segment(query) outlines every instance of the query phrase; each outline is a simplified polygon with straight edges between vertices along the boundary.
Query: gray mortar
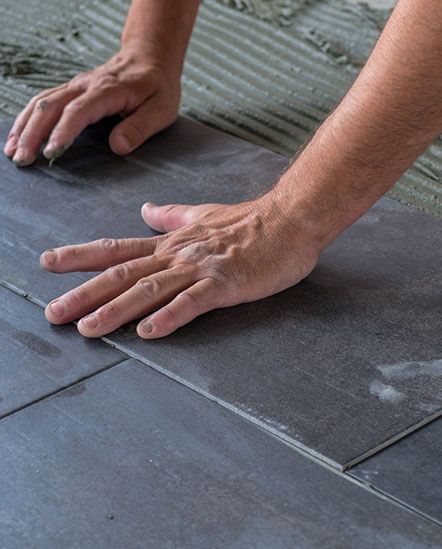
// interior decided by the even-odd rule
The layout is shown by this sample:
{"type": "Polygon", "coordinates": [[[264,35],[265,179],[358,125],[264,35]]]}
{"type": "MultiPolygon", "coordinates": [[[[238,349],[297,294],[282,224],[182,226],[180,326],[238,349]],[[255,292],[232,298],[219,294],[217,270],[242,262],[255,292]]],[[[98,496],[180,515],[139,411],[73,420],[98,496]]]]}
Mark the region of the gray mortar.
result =
{"type": "MultiPolygon", "coordinates": [[[[288,156],[292,155],[344,95],[370,51],[389,13],[386,9],[374,9],[365,4],[340,0],[217,0],[205,0],[202,5],[187,57],[183,80],[182,113],[188,116],[288,156]],[[241,9],[232,9],[227,2],[241,9]]],[[[15,114],[31,96],[46,87],[60,84],[80,71],[91,68],[107,59],[118,48],[119,36],[128,6],[128,0],[70,0],[29,0],[17,3],[13,0],[2,0],[0,7],[0,20],[7,22],[0,32],[0,113],[15,114]]],[[[442,140],[438,139],[402,178],[390,193],[395,198],[442,217],[442,140]]],[[[390,0],[382,0],[382,6],[391,4],[390,0]]]]}

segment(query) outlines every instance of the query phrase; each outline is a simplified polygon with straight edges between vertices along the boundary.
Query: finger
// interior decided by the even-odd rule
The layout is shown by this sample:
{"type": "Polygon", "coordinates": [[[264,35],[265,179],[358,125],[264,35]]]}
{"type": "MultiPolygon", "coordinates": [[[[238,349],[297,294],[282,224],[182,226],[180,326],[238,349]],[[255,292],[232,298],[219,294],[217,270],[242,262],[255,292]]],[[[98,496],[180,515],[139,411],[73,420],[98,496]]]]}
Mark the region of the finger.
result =
{"type": "Polygon", "coordinates": [[[151,203],[147,203],[143,205],[141,213],[144,220],[147,224],[155,230],[161,232],[168,232],[176,230],[197,220],[203,214],[221,206],[218,204],[207,204],[196,206],[175,204],[160,206],[151,203]]]}
{"type": "Polygon", "coordinates": [[[111,267],[99,275],[50,302],[46,308],[45,313],[47,320],[53,324],[66,324],[87,314],[115,298],[133,286],[139,279],[161,271],[167,267],[167,259],[152,256],[145,258],[141,258],[111,267]]]}
{"type": "Polygon", "coordinates": [[[5,154],[9,157],[12,157],[15,153],[20,136],[28,120],[32,113],[37,102],[53,93],[53,92],[62,89],[68,85],[64,84],[58,87],[47,90],[33,97],[22,111],[18,114],[8,135],[4,150],[5,154]]]}
{"type": "Polygon", "coordinates": [[[150,238],[108,239],[102,239],[83,244],[65,246],[59,248],[47,250],[40,256],[40,263],[43,268],[49,271],[58,273],[78,271],[87,272],[100,271],[112,266],[143,256],[147,256],[153,254],[158,241],[158,237],[150,238]]]}
{"type": "Polygon", "coordinates": [[[141,279],[131,288],[90,315],[81,319],[78,324],[78,329],[81,334],[87,337],[99,337],[113,331],[123,325],[151,311],[168,302],[179,293],[190,286],[195,282],[195,267],[188,265],[178,265],[165,271],[141,279]]]}
{"type": "Polygon", "coordinates": [[[79,91],[72,88],[68,88],[56,91],[40,99],[35,103],[34,108],[29,117],[26,124],[22,130],[13,159],[14,163],[19,166],[26,166],[34,162],[44,140],[46,140],[54,126],[58,120],[66,104],[74,98],[79,95],[79,91]]]}
{"type": "Polygon", "coordinates": [[[216,308],[221,307],[223,302],[223,295],[222,288],[211,279],[203,279],[179,294],[169,303],[138,324],[137,329],[137,334],[144,339],[154,339],[163,337],[170,334],[180,327],[190,322],[198,316],[216,308]]]}
{"type": "Polygon", "coordinates": [[[138,147],[154,134],[164,129],[175,121],[176,117],[176,112],[171,112],[169,105],[165,106],[163,98],[158,94],[148,99],[130,115],[126,118],[113,129],[109,138],[109,144],[113,152],[119,155],[124,155],[128,154],[138,147]]]}
{"type": "Polygon", "coordinates": [[[103,86],[90,89],[66,105],[58,122],[52,132],[43,153],[46,158],[53,159],[59,156],[71,145],[76,137],[88,126],[96,122],[105,117],[118,113],[125,108],[127,99],[127,94],[121,86],[113,86],[107,87],[103,86]]]}

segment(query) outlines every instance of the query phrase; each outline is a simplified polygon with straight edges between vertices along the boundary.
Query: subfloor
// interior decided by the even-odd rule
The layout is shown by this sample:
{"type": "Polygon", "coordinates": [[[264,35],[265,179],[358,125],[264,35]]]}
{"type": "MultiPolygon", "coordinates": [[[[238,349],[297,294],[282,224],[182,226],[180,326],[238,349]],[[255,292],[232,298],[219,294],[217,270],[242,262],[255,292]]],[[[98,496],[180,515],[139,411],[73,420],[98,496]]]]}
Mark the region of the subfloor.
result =
{"type": "MultiPolygon", "coordinates": [[[[94,342],[79,336],[74,326],[50,327],[43,317],[43,307],[50,299],[89,277],[85,274],[51,275],[40,270],[37,257],[44,248],[96,238],[151,235],[138,214],[142,202],[234,202],[257,195],[279,174],[288,159],[269,150],[281,150],[285,139],[304,140],[318,107],[297,92],[293,98],[293,135],[252,115],[275,97],[256,96],[247,118],[233,101],[250,101],[215,89],[205,109],[197,83],[207,77],[208,68],[192,79],[198,58],[198,28],[186,71],[184,110],[205,125],[184,118],[125,159],[112,155],[105,144],[112,119],[88,130],[64,157],[50,167],[41,158],[32,169],[19,170],[3,156],[0,160],[0,473],[0,546],[7,548],[258,547],[423,548],[440,546],[442,519],[441,459],[442,429],[440,283],[442,264],[439,242],[442,222],[433,216],[385,197],[325,252],[317,269],[300,285],[263,301],[209,313],[164,340],[146,343],[137,338],[132,324],[94,342]],[[244,141],[210,128],[209,124],[240,135],[244,141]]],[[[56,57],[60,62],[54,81],[76,71],[93,48],[105,57],[103,43],[122,15],[113,2],[101,3],[106,15],[95,30],[86,26],[91,43],[76,60],[65,55],[79,36],[53,33],[60,16],[46,1],[36,10],[28,25],[39,26],[40,37],[29,43],[15,29],[15,45],[60,43],[44,55],[2,58],[7,74],[0,83],[6,113],[16,110],[29,94],[49,81],[56,57]]],[[[214,1],[204,3],[199,26],[214,20],[221,28],[228,15],[248,22],[244,29],[267,25],[285,41],[289,27],[246,15],[214,1]]],[[[329,54],[301,40],[295,43],[330,75],[349,63],[324,61],[329,54]]],[[[76,13],[66,11],[63,25],[97,16],[99,4],[81,4],[76,13]]],[[[312,2],[318,21],[326,19],[339,3],[312,2]]],[[[332,104],[328,80],[318,77],[320,87],[311,96],[332,104]]],[[[14,24],[3,30],[2,48],[11,47],[14,24]]],[[[342,13],[370,13],[370,22],[383,14],[358,7],[342,13]]],[[[0,141],[4,138],[12,120],[0,121],[0,141]]],[[[281,120],[272,109],[266,115],[281,120]]]]}

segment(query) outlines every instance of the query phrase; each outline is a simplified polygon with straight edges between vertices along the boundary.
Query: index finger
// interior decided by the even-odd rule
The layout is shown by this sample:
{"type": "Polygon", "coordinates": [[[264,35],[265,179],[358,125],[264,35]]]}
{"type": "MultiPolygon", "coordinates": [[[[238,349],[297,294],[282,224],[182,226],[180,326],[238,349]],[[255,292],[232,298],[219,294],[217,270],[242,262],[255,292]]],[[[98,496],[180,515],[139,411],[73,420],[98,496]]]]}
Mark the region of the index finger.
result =
{"type": "Polygon", "coordinates": [[[111,239],[105,238],[83,244],[65,246],[58,248],[46,250],[40,257],[40,263],[42,267],[51,272],[59,273],[76,271],[89,272],[101,271],[109,267],[144,256],[148,256],[153,254],[160,237],[152,237],[148,238],[111,239]]]}
{"type": "Polygon", "coordinates": [[[50,134],[47,144],[43,151],[44,156],[48,159],[53,159],[73,143],[74,139],[88,126],[97,122],[103,118],[119,112],[123,110],[127,102],[127,95],[123,87],[115,85],[106,87],[104,85],[100,87],[90,88],[78,97],[67,103],[57,123],[50,134]]]}
{"type": "Polygon", "coordinates": [[[38,101],[44,99],[55,91],[59,91],[68,85],[64,84],[57,87],[46,90],[38,94],[31,99],[23,110],[16,117],[8,135],[6,143],[4,148],[4,152],[8,157],[12,157],[14,154],[20,137],[38,101]]]}

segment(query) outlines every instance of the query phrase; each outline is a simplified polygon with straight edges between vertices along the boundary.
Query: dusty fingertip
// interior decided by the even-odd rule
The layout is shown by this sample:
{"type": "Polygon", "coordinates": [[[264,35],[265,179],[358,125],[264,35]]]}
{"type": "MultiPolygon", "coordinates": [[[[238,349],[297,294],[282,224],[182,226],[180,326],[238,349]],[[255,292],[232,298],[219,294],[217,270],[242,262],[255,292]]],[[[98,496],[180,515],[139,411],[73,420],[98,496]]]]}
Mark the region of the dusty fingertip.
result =
{"type": "Polygon", "coordinates": [[[98,338],[99,334],[96,332],[94,332],[93,328],[89,327],[84,318],[81,318],[77,324],[77,330],[83,337],[92,338],[90,339],[98,338]]]}
{"type": "Polygon", "coordinates": [[[50,161],[50,165],[58,158],[62,156],[68,148],[68,145],[64,145],[59,147],[55,147],[52,145],[48,145],[43,149],[43,154],[46,159],[50,161]]]}
{"type": "Polygon", "coordinates": [[[40,256],[40,263],[42,266],[47,265],[52,266],[56,263],[58,258],[58,254],[56,250],[52,249],[48,249],[43,252],[40,256]]]}
{"type": "Polygon", "coordinates": [[[40,266],[47,270],[51,270],[57,262],[58,256],[58,254],[56,250],[46,250],[41,254],[40,259],[40,266]]]}
{"type": "Polygon", "coordinates": [[[28,166],[33,163],[34,159],[33,157],[28,157],[24,155],[15,153],[12,159],[13,163],[18,167],[24,167],[28,166]]]}
{"type": "Polygon", "coordinates": [[[65,313],[65,307],[64,303],[60,300],[55,300],[50,302],[45,309],[45,316],[48,321],[52,324],[65,324],[63,317],[65,313]]]}
{"type": "Polygon", "coordinates": [[[136,331],[138,336],[144,339],[149,339],[153,337],[152,333],[154,329],[153,323],[149,320],[145,320],[138,324],[136,331]]]}

